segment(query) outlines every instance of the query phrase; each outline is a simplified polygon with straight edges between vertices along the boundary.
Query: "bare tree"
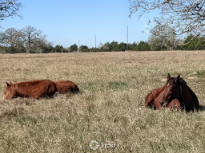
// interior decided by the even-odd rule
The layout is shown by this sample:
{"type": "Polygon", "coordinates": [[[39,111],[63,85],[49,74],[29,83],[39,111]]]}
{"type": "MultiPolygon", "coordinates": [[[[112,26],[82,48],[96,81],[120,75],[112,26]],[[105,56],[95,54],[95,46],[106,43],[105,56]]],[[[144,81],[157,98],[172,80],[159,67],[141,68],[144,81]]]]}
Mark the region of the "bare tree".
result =
{"type": "Polygon", "coordinates": [[[28,27],[25,27],[22,31],[24,35],[24,39],[25,45],[27,52],[28,53],[35,52],[39,52],[39,47],[41,47],[44,43],[45,45],[46,39],[46,35],[43,34],[41,30],[37,30],[36,28],[31,26],[26,26],[28,27]]]}
{"type": "Polygon", "coordinates": [[[173,32],[174,32],[174,29],[170,27],[171,26],[165,24],[157,23],[154,28],[153,27],[150,31],[151,36],[150,34],[149,38],[149,44],[152,46],[154,46],[158,48],[162,48],[159,50],[165,50],[163,49],[172,50],[178,46],[176,45],[180,45],[179,44],[176,38],[176,37],[173,32]]]}
{"type": "Polygon", "coordinates": [[[2,38],[1,39],[1,44],[6,47],[10,47],[11,49],[10,53],[11,52],[20,52],[22,51],[24,47],[23,46],[23,36],[22,32],[17,30],[14,28],[10,28],[5,31],[6,32],[1,33],[2,38]]]}
{"type": "Polygon", "coordinates": [[[16,42],[17,36],[17,30],[14,28],[10,28],[6,30],[3,34],[3,37],[2,41],[3,39],[3,43],[5,46],[9,46],[14,47],[16,42]]]}
{"type": "Polygon", "coordinates": [[[44,52],[48,52],[50,51],[52,47],[52,43],[47,41],[46,38],[46,37],[41,30],[37,30],[36,28],[31,26],[28,26],[20,30],[14,29],[16,28],[10,28],[5,31],[0,33],[0,45],[6,49],[8,49],[4,52],[16,53],[16,52],[39,53],[44,52]]]}
{"type": "Polygon", "coordinates": [[[189,33],[190,34],[191,33],[196,36],[203,35],[204,37],[205,33],[205,27],[204,29],[205,23],[205,1],[203,0],[129,0],[130,2],[130,18],[133,13],[139,13],[139,17],[143,16],[143,14],[148,13],[149,13],[153,10],[158,9],[160,9],[161,16],[158,19],[159,22],[163,22],[174,27],[175,31],[174,32],[175,35],[181,35],[189,33]]]}
{"type": "Polygon", "coordinates": [[[1,0],[0,3],[0,20],[5,20],[5,18],[10,17],[17,16],[21,17],[22,16],[18,14],[20,13],[18,13],[20,8],[22,7],[22,4],[18,2],[16,1],[18,0],[1,0]]]}

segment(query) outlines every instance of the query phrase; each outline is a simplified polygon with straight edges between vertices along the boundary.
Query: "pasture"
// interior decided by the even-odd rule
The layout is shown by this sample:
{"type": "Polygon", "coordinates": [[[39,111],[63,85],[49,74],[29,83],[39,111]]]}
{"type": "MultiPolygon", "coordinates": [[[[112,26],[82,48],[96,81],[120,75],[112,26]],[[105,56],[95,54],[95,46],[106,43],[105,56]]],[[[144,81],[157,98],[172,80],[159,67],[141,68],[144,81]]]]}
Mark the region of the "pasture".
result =
{"type": "Polygon", "coordinates": [[[47,152],[51,153],[64,152],[111,152],[118,153],[131,152],[136,153],[149,152],[193,152],[197,153],[204,152],[205,148],[205,112],[204,108],[205,104],[205,51],[163,51],[159,52],[127,52],[93,53],[31,54],[0,54],[0,96],[3,97],[7,82],[15,83],[28,80],[49,79],[53,81],[58,80],[70,80],[77,84],[82,94],[73,94],[57,95],[52,99],[45,99],[35,100],[24,98],[19,98],[8,100],[0,99],[0,152],[47,152]],[[160,111],[142,107],[145,101],[145,96],[153,89],[164,85],[166,80],[167,72],[174,78],[179,73],[198,97],[200,106],[200,111],[191,113],[181,112],[173,112],[166,110],[160,111]]]}

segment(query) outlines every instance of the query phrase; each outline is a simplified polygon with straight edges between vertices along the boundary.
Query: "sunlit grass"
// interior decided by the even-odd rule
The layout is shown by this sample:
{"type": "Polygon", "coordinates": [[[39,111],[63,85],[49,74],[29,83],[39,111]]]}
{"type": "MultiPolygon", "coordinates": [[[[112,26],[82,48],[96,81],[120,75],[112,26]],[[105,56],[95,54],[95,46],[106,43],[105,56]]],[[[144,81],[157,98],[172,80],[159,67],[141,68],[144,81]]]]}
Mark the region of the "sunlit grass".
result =
{"type": "Polygon", "coordinates": [[[169,52],[127,52],[105,53],[85,53],[51,54],[2,54],[0,58],[0,75],[1,79],[0,90],[0,96],[3,97],[3,93],[6,86],[6,82],[10,82],[14,83],[29,80],[41,79],[60,80],[70,80],[77,84],[81,92],[80,94],[73,94],[57,95],[52,99],[47,99],[33,100],[25,98],[18,98],[11,100],[0,100],[0,152],[108,152],[203,152],[205,149],[204,145],[205,139],[203,134],[205,131],[205,113],[203,107],[198,113],[174,112],[168,110],[158,111],[142,107],[142,105],[145,101],[145,96],[153,89],[161,86],[165,84],[164,80],[169,72],[174,77],[180,74],[185,80],[198,97],[200,105],[205,106],[205,84],[204,80],[205,60],[205,52],[194,51],[186,52],[173,51],[169,52]],[[100,145],[95,151],[90,148],[89,144],[92,140],[96,140],[100,145]],[[106,148],[105,144],[109,145],[114,147],[106,148]]]}

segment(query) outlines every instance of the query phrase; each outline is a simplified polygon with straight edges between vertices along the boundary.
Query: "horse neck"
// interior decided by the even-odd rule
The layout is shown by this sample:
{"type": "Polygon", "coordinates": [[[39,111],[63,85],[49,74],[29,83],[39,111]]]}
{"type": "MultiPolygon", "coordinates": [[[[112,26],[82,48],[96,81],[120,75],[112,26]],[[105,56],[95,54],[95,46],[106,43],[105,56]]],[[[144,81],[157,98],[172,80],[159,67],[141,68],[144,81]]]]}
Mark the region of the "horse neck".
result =
{"type": "Polygon", "coordinates": [[[158,88],[157,88],[151,91],[152,98],[153,97],[156,101],[156,99],[160,99],[160,100],[165,96],[161,94],[164,94],[162,93],[164,90],[165,86],[163,86],[158,88]]]}
{"type": "Polygon", "coordinates": [[[163,87],[158,87],[160,88],[157,88],[151,91],[150,94],[154,97],[158,97],[161,93],[163,89],[163,87]]]}
{"type": "Polygon", "coordinates": [[[166,90],[166,83],[162,88],[161,92],[159,96],[161,96],[161,100],[164,101],[165,101],[165,97],[167,92],[169,92],[167,88],[166,90]]]}
{"type": "Polygon", "coordinates": [[[18,84],[12,84],[11,87],[11,89],[17,92],[18,86],[18,84]]]}
{"type": "Polygon", "coordinates": [[[162,91],[162,98],[160,98],[164,101],[165,100],[165,96],[168,91],[165,87],[165,85],[162,91]]]}
{"type": "Polygon", "coordinates": [[[161,93],[162,92],[163,92],[165,88],[165,86],[161,86],[163,87],[157,88],[157,89],[160,95],[161,93]]]}

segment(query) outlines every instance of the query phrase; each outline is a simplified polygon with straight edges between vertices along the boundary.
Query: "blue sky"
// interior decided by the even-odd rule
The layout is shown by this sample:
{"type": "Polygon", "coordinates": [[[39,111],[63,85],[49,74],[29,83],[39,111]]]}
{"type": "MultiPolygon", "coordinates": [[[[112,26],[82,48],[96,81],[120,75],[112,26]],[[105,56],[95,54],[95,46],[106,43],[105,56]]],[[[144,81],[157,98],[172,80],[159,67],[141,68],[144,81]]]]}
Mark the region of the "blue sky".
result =
{"type": "Polygon", "coordinates": [[[23,20],[17,17],[12,18],[8,18],[0,23],[3,31],[9,28],[13,27],[17,29],[21,29],[27,26],[32,26],[38,29],[43,31],[43,33],[47,35],[47,40],[51,42],[55,45],[63,45],[63,47],[68,47],[74,44],[81,45],[85,45],[89,47],[95,47],[95,34],[96,36],[96,45],[98,48],[99,43],[103,43],[115,41],[122,42],[127,42],[127,25],[129,29],[129,35],[128,39],[129,43],[138,42],[142,40],[147,41],[149,36],[140,32],[148,27],[147,23],[148,19],[152,20],[154,15],[156,16],[156,13],[146,14],[138,20],[138,14],[134,13],[130,19],[129,16],[129,0],[57,0],[18,0],[23,4],[23,8],[20,10],[20,14],[23,16],[23,20]]]}

